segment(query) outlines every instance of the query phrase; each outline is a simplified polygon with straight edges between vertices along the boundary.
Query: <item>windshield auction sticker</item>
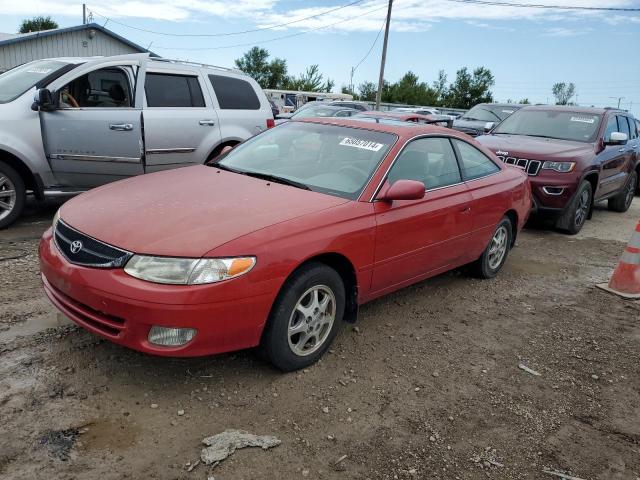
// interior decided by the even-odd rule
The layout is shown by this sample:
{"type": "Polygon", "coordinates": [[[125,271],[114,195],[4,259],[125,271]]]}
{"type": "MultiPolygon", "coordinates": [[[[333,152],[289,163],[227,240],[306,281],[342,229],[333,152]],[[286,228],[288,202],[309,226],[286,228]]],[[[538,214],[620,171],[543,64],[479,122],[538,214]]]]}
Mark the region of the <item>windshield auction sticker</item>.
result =
{"type": "Polygon", "coordinates": [[[340,145],[345,146],[353,147],[376,152],[380,150],[384,145],[376,142],[346,137],[340,142],[340,145]]]}
{"type": "Polygon", "coordinates": [[[578,122],[591,124],[595,123],[595,118],[585,117],[578,117],[572,116],[570,119],[570,121],[574,122],[578,122]]]}

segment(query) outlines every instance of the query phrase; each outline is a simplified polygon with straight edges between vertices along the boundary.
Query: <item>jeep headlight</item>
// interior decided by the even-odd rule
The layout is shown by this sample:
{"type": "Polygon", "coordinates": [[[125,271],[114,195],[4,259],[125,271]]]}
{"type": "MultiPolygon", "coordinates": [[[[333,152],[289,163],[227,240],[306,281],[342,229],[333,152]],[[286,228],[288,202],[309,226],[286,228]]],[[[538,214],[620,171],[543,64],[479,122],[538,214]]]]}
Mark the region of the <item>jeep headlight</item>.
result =
{"type": "Polygon", "coordinates": [[[575,162],[564,162],[548,161],[543,162],[542,170],[543,169],[553,170],[562,173],[567,173],[573,170],[575,166],[575,162]]]}
{"type": "Polygon", "coordinates": [[[214,283],[237,277],[249,272],[254,266],[256,262],[256,257],[222,258],[204,258],[198,259],[158,257],[139,255],[134,255],[127,263],[124,269],[127,274],[139,279],[155,283],[181,285],[194,285],[214,283]]]}

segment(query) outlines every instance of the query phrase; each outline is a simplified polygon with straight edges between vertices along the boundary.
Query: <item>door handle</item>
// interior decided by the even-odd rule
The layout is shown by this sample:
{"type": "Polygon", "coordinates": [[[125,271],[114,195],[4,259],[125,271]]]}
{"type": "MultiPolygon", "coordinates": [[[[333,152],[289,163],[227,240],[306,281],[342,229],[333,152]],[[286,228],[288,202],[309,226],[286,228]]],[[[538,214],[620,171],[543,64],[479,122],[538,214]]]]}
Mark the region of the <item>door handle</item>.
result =
{"type": "Polygon", "coordinates": [[[460,209],[460,213],[469,213],[471,210],[471,206],[466,206],[460,209]]]}
{"type": "Polygon", "coordinates": [[[215,125],[215,121],[213,120],[200,120],[199,123],[199,125],[204,126],[213,126],[215,125]]]}
{"type": "Polygon", "coordinates": [[[129,123],[124,123],[122,124],[110,124],[109,127],[111,130],[120,131],[129,131],[133,130],[133,124],[129,123]]]}
{"type": "Polygon", "coordinates": [[[626,151],[625,148],[621,148],[617,151],[621,152],[621,153],[626,151]]]}

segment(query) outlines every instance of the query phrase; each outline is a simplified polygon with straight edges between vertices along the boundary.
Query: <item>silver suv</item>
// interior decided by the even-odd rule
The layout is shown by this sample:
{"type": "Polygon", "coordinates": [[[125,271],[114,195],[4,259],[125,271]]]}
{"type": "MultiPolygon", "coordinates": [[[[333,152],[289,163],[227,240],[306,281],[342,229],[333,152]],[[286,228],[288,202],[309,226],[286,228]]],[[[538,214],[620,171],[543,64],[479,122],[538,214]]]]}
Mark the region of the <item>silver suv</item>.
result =
{"type": "Polygon", "coordinates": [[[0,75],[0,228],[8,226],[21,214],[28,192],[40,199],[70,196],[100,185],[131,176],[194,164],[201,164],[218,155],[224,147],[234,145],[274,125],[272,111],[266,96],[255,81],[240,71],[198,64],[154,58],[145,53],[110,57],[44,59],[21,65],[0,75]]]}

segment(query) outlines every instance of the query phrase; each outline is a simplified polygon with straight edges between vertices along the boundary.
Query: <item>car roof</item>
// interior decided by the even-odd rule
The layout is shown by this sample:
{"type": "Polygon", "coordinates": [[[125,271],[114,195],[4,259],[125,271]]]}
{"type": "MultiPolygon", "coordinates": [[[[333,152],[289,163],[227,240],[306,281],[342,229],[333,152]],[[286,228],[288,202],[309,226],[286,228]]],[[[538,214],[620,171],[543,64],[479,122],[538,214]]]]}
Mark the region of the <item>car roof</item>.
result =
{"type": "Polygon", "coordinates": [[[300,122],[314,123],[365,129],[380,132],[391,133],[403,138],[411,137],[422,134],[445,134],[448,136],[459,136],[457,132],[447,128],[431,125],[399,121],[391,119],[381,121],[377,121],[373,118],[359,117],[340,118],[334,117],[327,118],[312,118],[296,120],[300,122]]]}
{"type": "Polygon", "coordinates": [[[590,107],[585,107],[566,105],[533,105],[524,107],[523,110],[532,111],[553,111],[570,112],[586,114],[603,114],[609,111],[612,111],[618,113],[628,113],[622,110],[602,108],[590,107]]]}
{"type": "Polygon", "coordinates": [[[427,120],[431,117],[420,114],[414,112],[402,111],[365,111],[367,112],[362,112],[357,115],[358,117],[383,118],[395,119],[399,120],[404,121],[409,118],[421,118],[427,120]]]}

